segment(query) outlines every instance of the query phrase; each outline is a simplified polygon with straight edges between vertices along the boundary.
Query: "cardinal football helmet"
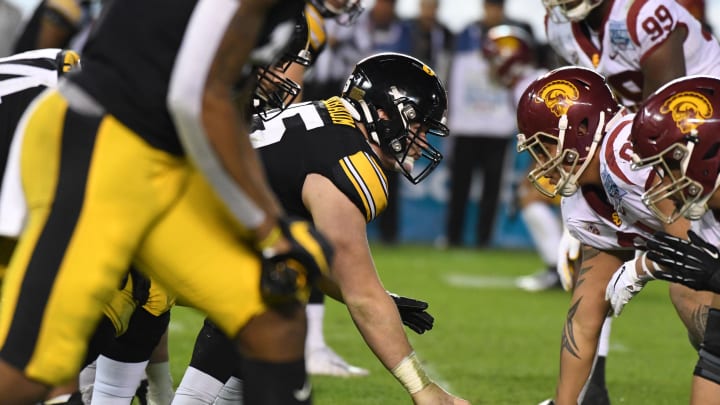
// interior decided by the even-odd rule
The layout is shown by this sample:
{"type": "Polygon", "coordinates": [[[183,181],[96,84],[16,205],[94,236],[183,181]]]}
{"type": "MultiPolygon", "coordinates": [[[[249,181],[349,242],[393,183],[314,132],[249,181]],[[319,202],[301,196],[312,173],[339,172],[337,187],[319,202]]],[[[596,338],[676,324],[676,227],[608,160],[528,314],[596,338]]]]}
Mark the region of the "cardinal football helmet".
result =
{"type": "Polygon", "coordinates": [[[534,44],[530,33],[523,29],[517,26],[507,25],[499,25],[488,30],[487,34],[484,38],[482,47],[483,53],[490,65],[494,76],[505,86],[512,86],[523,74],[533,68],[535,58],[534,53],[534,44]]]}
{"type": "Polygon", "coordinates": [[[636,167],[653,166],[657,175],[661,180],[649,188],[643,195],[643,202],[663,221],[669,224],[682,215],[692,220],[698,220],[707,210],[706,203],[720,184],[720,79],[708,76],[691,76],[673,80],[648,97],[633,121],[631,139],[634,151],[633,160],[636,167]],[[674,213],[663,213],[657,203],[669,197],[675,204],[674,213]]]}
{"type": "Polygon", "coordinates": [[[578,187],[577,181],[584,171],[594,155],[604,134],[607,122],[618,113],[620,107],[615,97],[602,76],[592,70],[579,67],[562,67],[554,70],[540,77],[530,84],[521,97],[517,107],[518,135],[518,152],[528,151],[537,165],[527,176],[539,191],[549,197],[558,195],[569,196],[575,193],[578,187]],[[557,180],[556,185],[540,182],[545,177],[557,180]]]}
{"type": "Polygon", "coordinates": [[[548,11],[548,15],[552,17],[554,13],[550,12],[552,8],[557,7],[559,13],[569,21],[573,21],[575,22],[583,20],[593,9],[601,4],[604,0],[542,0],[545,7],[548,11]]]}
{"type": "Polygon", "coordinates": [[[449,136],[449,131],[445,124],[448,105],[446,91],[434,71],[418,59],[398,53],[380,53],[364,59],[357,63],[353,71],[347,80],[341,96],[352,105],[359,120],[364,123],[369,135],[369,141],[377,145],[386,153],[395,157],[396,168],[415,185],[429,175],[442,160],[442,155],[427,139],[428,134],[443,137],[449,136]],[[379,109],[386,114],[387,118],[379,118],[379,109]]]}

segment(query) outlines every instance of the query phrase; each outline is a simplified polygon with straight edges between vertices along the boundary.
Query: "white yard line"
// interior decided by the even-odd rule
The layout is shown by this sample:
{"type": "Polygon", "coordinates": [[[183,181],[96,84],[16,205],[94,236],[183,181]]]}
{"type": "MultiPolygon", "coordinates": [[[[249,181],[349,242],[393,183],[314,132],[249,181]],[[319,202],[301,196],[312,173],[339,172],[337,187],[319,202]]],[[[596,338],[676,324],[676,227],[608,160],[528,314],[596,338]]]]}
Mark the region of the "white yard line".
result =
{"type": "Polygon", "coordinates": [[[517,277],[509,276],[493,276],[475,275],[452,273],[444,275],[444,279],[447,284],[457,287],[468,288],[517,288],[516,283],[517,277]]]}

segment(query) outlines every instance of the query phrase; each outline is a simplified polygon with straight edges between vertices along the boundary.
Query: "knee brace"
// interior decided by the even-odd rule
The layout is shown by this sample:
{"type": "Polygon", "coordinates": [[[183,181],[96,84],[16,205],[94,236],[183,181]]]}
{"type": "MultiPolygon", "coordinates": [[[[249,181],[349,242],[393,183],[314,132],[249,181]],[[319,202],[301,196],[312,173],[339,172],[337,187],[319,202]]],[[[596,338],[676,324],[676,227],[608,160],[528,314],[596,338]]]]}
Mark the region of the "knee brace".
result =
{"type": "Polygon", "coordinates": [[[695,375],[714,382],[720,385],[720,310],[714,309],[710,309],[708,315],[708,319],[703,341],[699,353],[699,358],[694,371],[695,375]]]}

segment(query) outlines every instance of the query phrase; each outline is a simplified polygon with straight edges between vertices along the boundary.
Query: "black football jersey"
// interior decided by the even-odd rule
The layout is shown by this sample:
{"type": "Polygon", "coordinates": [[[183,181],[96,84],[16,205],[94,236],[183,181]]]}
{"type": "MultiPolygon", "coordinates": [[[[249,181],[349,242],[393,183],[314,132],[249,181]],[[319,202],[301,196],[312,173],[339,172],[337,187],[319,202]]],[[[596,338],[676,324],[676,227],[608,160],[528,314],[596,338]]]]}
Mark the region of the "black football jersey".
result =
{"type": "MultiPolygon", "coordinates": [[[[190,100],[200,109],[203,83],[228,23],[240,1],[219,3],[196,0],[123,0],[108,2],[91,32],[82,54],[83,71],[71,75],[71,79],[102,105],[107,111],[153,146],[177,155],[184,154],[173,120],[167,106],[174,80],[191,77],[197,80],[190,100]]],[[[284,18],[292,19],[302,11],[303,1],[282,1],[269,11],[266,23],[261,31],[256,48],[265,45],[271,32],[270,28],[284,18]]]]}
{"type": "Polygon", "coordinates": [[[387,178],[377,158],[362,133],[356,126],[354,120],[339,98],[335,97],[327,100],[295,104],[267,123],[255,118],[251,135],[252,143],[260,153],[270,184],[288,214],[313,220],[302,202],[302,188],[307,174],[316,173],[327,178],[355,204],[369,222],[382,212],[387,206],[388,193],[387,178]]]}

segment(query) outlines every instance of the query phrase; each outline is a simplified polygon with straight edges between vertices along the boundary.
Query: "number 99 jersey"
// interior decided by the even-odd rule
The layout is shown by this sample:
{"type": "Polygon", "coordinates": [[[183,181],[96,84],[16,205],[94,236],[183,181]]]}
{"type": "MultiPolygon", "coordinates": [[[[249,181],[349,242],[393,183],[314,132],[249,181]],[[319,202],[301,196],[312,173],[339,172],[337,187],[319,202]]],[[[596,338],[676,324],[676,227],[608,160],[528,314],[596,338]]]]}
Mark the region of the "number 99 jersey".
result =
{"type": "Polygon", "coordinates": [[[341,98],[334,97],[327,100],[302,103],[293,105],[271,120],[263,122],[256,116],[253,121],[251,141],[260,154],[271,186],[288,214],[300,216],[311,221],[313,217],[303,204],[302,191],[306,176],[315,172],[327,178],[355,204],[369,223],[387,207],[388,192],[387,179],[378,159],[341,98]]]}
{"type": "Polygon", "coordinates": [[[687,10],[674,0],[615,0],[596,40],[599,44],[593,41],[592,36],[583,22],[567,22],[556,9],[550,10],[551,15],[546,16],[546,31],[549,43],[558,54],[569,63],[594,69],[604,76],[626,106],[635,106],[642,101],[643,77],[640,66],[641,62],[669,37],[671,32],[680,27],[686,27],[687,33],[683,46],[685,58],[686,75],[704,74],[716,76],[720,75],[720,44],[687,10]]]}

